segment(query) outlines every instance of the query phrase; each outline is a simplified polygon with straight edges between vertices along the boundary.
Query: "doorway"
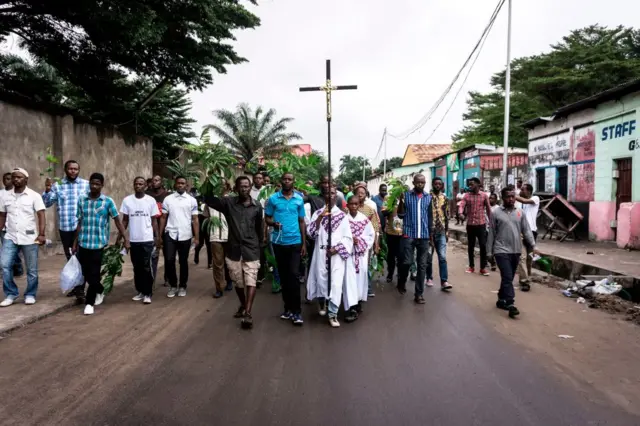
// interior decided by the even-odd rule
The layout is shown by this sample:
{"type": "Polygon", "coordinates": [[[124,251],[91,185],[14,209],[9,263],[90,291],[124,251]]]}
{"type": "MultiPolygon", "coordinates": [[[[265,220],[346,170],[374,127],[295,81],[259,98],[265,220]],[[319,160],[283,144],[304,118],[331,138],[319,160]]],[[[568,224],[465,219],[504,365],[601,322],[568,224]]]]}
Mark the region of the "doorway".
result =
{"type": "Polygon", "coordinates": [[[563,196],[566,200],[568,192],[568,166],[561,166],[557,168],[557,174],[556,193],[563,196]]]}
{"type": "Polygon", "coordinates": [[[619,209],[621,203],[631,202],[632,180],[632,158],[616,159],[616,166],[618,173],[616,192],[616,213],[619,209]]]}

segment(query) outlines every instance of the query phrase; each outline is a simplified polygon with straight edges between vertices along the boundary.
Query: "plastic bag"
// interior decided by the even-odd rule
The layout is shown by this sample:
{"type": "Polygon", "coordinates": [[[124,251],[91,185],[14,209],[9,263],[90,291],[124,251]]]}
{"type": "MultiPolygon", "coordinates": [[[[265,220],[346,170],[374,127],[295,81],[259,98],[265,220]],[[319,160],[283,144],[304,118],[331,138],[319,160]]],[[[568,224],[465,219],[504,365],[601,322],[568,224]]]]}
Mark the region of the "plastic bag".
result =
{"type": "Polygon", "coordinates": [[[84,279],[80,263],[74,254],[69,260],[62,270],[60,276],[60,286],[63,293],[65,293],[80,285],[84,284],[84,279]]]}

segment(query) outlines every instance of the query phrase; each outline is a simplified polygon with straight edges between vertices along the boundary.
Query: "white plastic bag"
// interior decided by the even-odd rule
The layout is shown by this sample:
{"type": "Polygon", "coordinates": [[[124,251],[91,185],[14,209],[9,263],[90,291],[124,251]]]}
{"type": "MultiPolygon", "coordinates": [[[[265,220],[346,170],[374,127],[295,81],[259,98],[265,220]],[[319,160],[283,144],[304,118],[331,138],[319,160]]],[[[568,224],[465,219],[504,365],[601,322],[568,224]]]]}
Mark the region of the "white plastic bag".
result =
{"type": "Polygon", "coordinates": [[[74,254],[69,260],[62,270],[60,276],[60,286],[63,293],[65,293],[80,285],[84,284],[84,279],[80,263],[74,254]]]}

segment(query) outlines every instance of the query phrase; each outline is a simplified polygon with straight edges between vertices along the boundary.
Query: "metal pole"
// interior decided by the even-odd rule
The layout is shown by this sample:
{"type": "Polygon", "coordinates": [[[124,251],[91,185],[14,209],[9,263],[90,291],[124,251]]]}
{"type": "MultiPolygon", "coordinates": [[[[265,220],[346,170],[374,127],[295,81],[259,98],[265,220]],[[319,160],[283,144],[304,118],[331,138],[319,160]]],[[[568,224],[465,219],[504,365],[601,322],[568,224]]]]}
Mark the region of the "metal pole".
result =
{"type": "Polygon", "coordinates": [[[512,11],[512,0],[508,0],[508,28],[507,51],[507,62],[505,78],[505,101],[504,124],[503,147],[504,150],[503,155],[503,168],[504,182],[505,188],[508,184],[508,150],[509,142],[510,104],[511,68],[510,64],[511,60],[511,33],[512,11]]]}
{"type": "Polygon", "coordinates": [[[384,141],[384,156],[383,175],[383,180],[386,175],[387,157],[387,139],[386,132],[387,134],[387,129],[385,128],[383,137],[384,141]]]}

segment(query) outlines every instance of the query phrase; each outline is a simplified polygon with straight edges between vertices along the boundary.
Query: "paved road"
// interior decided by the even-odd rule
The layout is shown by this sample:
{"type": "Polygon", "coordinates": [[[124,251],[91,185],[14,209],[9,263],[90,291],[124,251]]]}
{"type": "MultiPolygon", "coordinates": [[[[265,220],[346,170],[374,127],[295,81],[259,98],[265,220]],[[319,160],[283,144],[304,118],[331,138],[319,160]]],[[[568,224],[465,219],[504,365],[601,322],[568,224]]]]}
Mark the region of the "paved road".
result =
{"type": "MultiPolygon", "coordinates": [[[[539,359],[495,331],[461,297],[430,290],[425,307],[412,304],[410,294],[401,297],[388,287],[378,293],[358,322],[333,330],[313,314],[311,306],[306,306],[306,324],[300,329],[278,319],[281,299],[261,289],[254,314],[256,325],[252,331],[241,331],[232,315],[237,307],[235,298],[211,299],[209,272],[201,267],[196,268],[188,297],[169,299],[160,294],[149,307],[133,303],[124,288],[110,296],[94,317],[83,317],[79,308],[60,313],[16,332],[0,341],[0,424],[17,425],[319,425],[372,426],[407,425],[638,425],[639,419],[612,405],[599,405],[586,397],[593,389],[570,386],[539,359]]],[[[454,272],[454,280],[486,280],[454,272]]],[[[461,256],[450,259],[454,270],[462,269],[461,256]]]]}

